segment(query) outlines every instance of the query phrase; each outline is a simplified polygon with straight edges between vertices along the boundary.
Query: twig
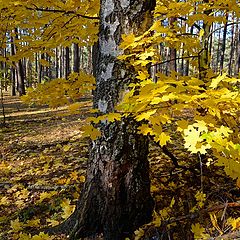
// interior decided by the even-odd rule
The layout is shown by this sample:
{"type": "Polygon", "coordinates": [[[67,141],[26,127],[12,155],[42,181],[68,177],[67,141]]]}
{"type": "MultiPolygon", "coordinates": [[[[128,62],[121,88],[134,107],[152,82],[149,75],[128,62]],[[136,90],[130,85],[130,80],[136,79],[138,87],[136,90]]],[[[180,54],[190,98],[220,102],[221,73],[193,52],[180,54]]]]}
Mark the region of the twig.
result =
{"type": "Polygon", "coordinates": [[[36,6],[34,7],[36,8],[31,7],[27,7],[26,5],[26,9],[31,10],[46,12],[59,13],[70,14],[74,14],[80,17],[87,19],[95,20],[99,20],[99,17],[94,17],[80,14],[75,12],[76,11],[71,11],[69,10],[67,11],[59,9],[54,9],[40,8],[36,6]]]}
{"type": "MultiPolygon", "coordinates": [[[[77,185],[72,184],[66,185],[54,185],[50,186],[42,185],[32,184],[34,185],[27,184],[27,186],[25,188],[28,190],[34,190],[45,191],[49,191],[64,190],[73,188],[77,185]]],[[[1,183],[0,184],[0,188],[10,188],[14,186],[15,184],[7,182],[3,182],[1,183]]]]}
{"type": "Polygon", "coordinates": [[[187,56],[174,58],[175,59],[171,59],[164,61],[162,61],[162,62],[151,65],[151,67],[158,66],[163,64],[168,63],[172,61],[185,59],[194,58],[198,58],[199,57],[199,53],[198,55],[187,56]]]}
{"type": "Polygon", "coordinates": [[[156,143],[162,150],[164,154],[168,156],[172,161],[175,167],[178,168],[185,170],[189,170],[190,171],[194,174],[195,174],[196,176],[197,172],[194,168],[190,167],[183,166],[179,165],[179,159],[172,154],[168,149],[166,146],[161,147],[158,143],[156,143]]]}
{"type": "Polygon", "coordinates": [[[231,239],[235,240],[239,239],[238,240],[240,239],[240,230],[232,232],[231,232],[217,237],[213,239],[216,240],[227,240],[231,239]]]}

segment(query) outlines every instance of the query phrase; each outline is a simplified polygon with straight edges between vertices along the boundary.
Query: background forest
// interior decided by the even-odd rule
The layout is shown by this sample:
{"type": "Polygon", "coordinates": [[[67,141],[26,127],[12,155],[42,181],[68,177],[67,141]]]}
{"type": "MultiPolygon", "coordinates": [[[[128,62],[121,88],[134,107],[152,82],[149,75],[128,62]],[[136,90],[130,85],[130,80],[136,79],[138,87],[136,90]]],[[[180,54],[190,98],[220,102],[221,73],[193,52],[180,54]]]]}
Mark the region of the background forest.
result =
{"type": "Polygon", "coordinates": [[[168,0],[130,1],[104,0],[6,1],[0,0],[0,99],[2,112],[0,122],[0,239],[36,240],[41,239],[143,239],[147,240],[174,239],[240,239],[240,114],[239,110],[240,100],[239,80],[240,58],[240,6],[237,0],[202,0],[168,0]]]}

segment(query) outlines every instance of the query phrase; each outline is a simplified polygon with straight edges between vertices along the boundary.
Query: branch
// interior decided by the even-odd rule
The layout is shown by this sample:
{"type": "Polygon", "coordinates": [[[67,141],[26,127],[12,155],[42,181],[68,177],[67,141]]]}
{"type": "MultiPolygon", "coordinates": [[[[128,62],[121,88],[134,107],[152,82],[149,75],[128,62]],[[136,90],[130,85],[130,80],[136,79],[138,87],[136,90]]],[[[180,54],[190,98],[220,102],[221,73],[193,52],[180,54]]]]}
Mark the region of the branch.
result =
{"type": "MultiPolygon", "coordinates": [[[[49,186],[43,185],[32,184],[34,185],[27,184],[23,184],[27,190],[31,190],[44,191],[53,191],[71,189],[75,187],[76,185],[77,184],[61,185],[53,185],[49,186]]],[[[0,183],[0,188],[10,188],[14,186],[14,184],[12,183],[7,182],[4,182],[0,183]]]]}
{"type": "MultiPolygon", "coordinates": [[[[200,32],[201,28],[198,24],[194,23],[192,26],[196,27],[200,32]]],[[[178,19],[185,21],[187,21],[187,19],[183,17],[178,17],[178,19]]]]}
{"type": "Polygon", "coordinates": [[[160,65],[171,62],[172,61],[184,59],[194,58],[198,58],[200,56],[198,55],[194,55],[192,56],[188,56],[180,57],[172,59],[167,60],[162,62],[151,65],[151,67],[160,65]]]}
{"type": "Polygon", "coordinates": [[[222,235],[223,236],[219,236],[215,238],[213,239],[215,240],[228,240],[232,239],[233,240],[240,239],[240,230],[232,232],[222,235]]]}
{"type": "Polygon", "coordinates": [[[185,170],[191,171],[194,175],[197,175],[197,171],[192,167],[188,167],[179,165],[179,159],[172,154],[168,149],[166,146],[162,146],[164,147],[160,146],[160,144],[159,143],[154,141],[155,144],[159,147],[160,147],[164,154],[168,156],[171,160],[175,167],[175,168],[179,168],[185,170]]]}
{"type": "Polygon", "coordinates": [[[99,17],[95,17],[84,15],[77,13],[74,11],[67,11],[59,9],[54,9],[40,8],[36,6],[35,8],[29,7],[26,6],[26,9],[30,10],[39,11],[46,12],[59,13],[70,14],[74,14],[80,17],[87,19],[95,20],[99,20],[99,17]]]}
{"type": "Polygon", "coordinates": [[[213,30],[213,31],[209,33],[208,38],[212,35],[217,31],[220,30],[226,26],[227,27],[232,25],[239,24],[240,22],[230,22],[232,23],[225,24],[222,26],[213,30]]]}

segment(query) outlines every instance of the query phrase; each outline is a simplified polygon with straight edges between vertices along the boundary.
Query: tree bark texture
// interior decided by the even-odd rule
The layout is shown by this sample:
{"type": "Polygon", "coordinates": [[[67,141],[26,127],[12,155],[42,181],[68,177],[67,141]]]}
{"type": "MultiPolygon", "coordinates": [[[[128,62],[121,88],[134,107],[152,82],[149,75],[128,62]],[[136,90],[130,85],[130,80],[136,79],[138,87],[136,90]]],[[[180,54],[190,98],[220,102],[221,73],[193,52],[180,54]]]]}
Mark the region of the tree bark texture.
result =
{"type": "MultiPolygon", "coordinates": [[[[153,202],[150,192],[149,167],[147,158],[148,152],[148,140],[143,136],[137,135],[137,125],[134,120],[128,118],[122,121],[111,123],[103,120],[98,126],[103,135],[91,144],[86,183],[82,191],[79,203],[73,215],[65,223],[66,229],[70,231],[70,239],[78,239],[84,237],[92,236],[103,233],[104,239],[109,240],[125,239],[125,237],[131,235],[133,231],[152,219],[153,202]]],[[[96,89],[94,92],[94,107],[99,109],[100,113],[103,114],[114,111],[114,107],[118,101],[119,92],[123,84],[121,79],[127,78],[128,72],[122,63],[117,60],[117,56],[122,53],[119,47],[122,33],[128,34],[140,27],[144,19],[155,6],[155,1],[129,0],[118,1],[118,0],[101,0],[100,23],[100,29],[98,47],[98,54],[96,55],[96,89]]]]}

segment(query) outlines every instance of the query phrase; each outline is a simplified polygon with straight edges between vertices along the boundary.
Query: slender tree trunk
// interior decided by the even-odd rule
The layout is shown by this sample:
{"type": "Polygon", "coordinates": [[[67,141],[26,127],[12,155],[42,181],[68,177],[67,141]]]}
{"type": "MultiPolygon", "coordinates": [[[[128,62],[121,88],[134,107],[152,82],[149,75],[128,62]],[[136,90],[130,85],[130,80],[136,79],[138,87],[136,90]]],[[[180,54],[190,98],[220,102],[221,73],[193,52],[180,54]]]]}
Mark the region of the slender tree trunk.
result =
{"type": "MultiPolygon", "coordinates": [[[[150,220],[153,208],[153,202],[150,192],[149,167],[147,158],[148,152],[148,141],[146,137],[137,134],[138,125],[131,119],[127,118],[122,121],[111,123],[104,121],[98,126],[102,133],[101,137],[91,143],[90,154],[88,165],[87,178],[77,207],[74,213],[60,228],[66,231],[70,231],[70,239],[77,239],[103,233],[105,240],[121,240],[132,234],[134,230],[150,220]]],[[[124,1],[114,0],[101,0],[100,24],[100,28],[97,59],[96,80],[96,84],[97,88],[94,92],[94,108],[98,108],[102,114],[114,111],[114,107],[118,100],[118,95],[122,85],[119,80],[122,76],[125,68],[125,77],[129,74],[123,63],[118,61],[117,56],[121,53],[119,46],[121,39],[121,35],[132,32],[141,25],[147,13],[155,7],[155,1],[129,0],[124,1]]]]}
{"type": "Polygon", "coordinates": [[[219,30],[218,41],[217,51],[216,56],[215,72],[216,74],[218,71],[218,66],[220,59],[220,52],[221,38],[221,30],[219,30]]]}
{"type": "MultiPolygon", "coordinates": [[[[228,68],[228,73],[231,77],[233,71],[231,70],[233,70],[232,66],[233,68],[234,51],[234,44],[235,46],[234,41],[234,34],[235,26],[233,23],[231,31],[231,47],[229,59],[228,68]]],[[[233,20],[234,22],[234,18],[233,16],[233,20]]]]}
{"type": "MultiPolygon", "coordinates": [[[[189,71],[190,63],[189,59],[186,60],[185,71],[185,76],[188,76],[189,75],[189,71]]],[[[194,27],[192,25],[190,29],[190,34],[193,34],[194,27]]]]}
{"type": "Polygon", "coordinates": [[[12,65],[11,67],[11,94],[12,96],[16,96],[16,85],[15,87],[16,84],[16,80],[15,69],[12,65]]]}
{"type": "Polygon", "coordinates": [[[79,72],[80,68],[80,55],[79,48],[78,44],[74,43],[73,47],[74,57],[73,71],[75,72],[79,72]]]}
{"type": "MultiPolygon", "coordinates": [[[[16,62],[17,78],[18,83],[17,85],[17,89],[19,93],[20,97],[21,96],[26,94],[25,89],[25,85],[24,81],[25,77],[23,65],[21,60],[19,60],[16,62]]],[[[16,28],[14,29],[16,37],[14,38],[18,39],[18,29],[16,28]]],[[[17,53],[17,48],[15,45],[15,50],[17,53]]]]}
{"type": "Polygon", "coordinates": [[[55,78],[58,78],[59,76],[59,59],[58,48],[56,48],[55,51],[55,78]]]}
{"type": "Polygon", "coordinates": [[[220,62],[220,73],[222,73],[224,65],[224,60],[225,54],[226,44],[227,30],[228,16],[228,12],[226,15],[226,22],[224,26],[223,35],[222,45],[221,47],[220,62]]]}
{"type": "MultiPolygon", "coordinates": [[[[44,76],[44,67],[39,60],[39,65],[38,70],[39,68],[38,75],[38,83],[41,83],[44,76]]],[[[41,54],[40,55],[40,59],[44,59],[45,55],[44,57],[44,53],[43,53],[41,54]]]]}
{"type": "Polygon", "coordinates": [[[234,75],[237,77],[239,77],[238,74],[239,76],[240,60],[240,34],[239,25],[237,25],[236,36],[236,53],[235,58],[236,56],[235,63],[236,61],[235,66],[234,75]]]}
{"type": "MultiPolygon", "coordinates": [[[[211,24],[210,24],[206,21],[203,22],[203,27],[204,33],[202,41],[203,41],[202,46],[203,44],[203,50],[201,54],[199,56],[199,78],[202,80],[208,81],[206,78],[208,70],[209,70],[210,66],[209,47],[209,41],[208,37],[210,33],[211,28],[211,24]]],[[[208,10],[204,11],[204,14],[208,16],[212,13],[212,10],[208,10]]],[[[209,0],[205,0],[202,2],[206,3],[209,3],[209,0]]]]}
{"type": "Polygon", "coordinates": [[[71,71],[70,68],[70,51],[69,47],[66,47],[65,50],[65,78],[67,79],[71,71]]]}
{"type": "MultiPolygon", "coordinates": [[[[177,52],[175,48],[170,48],[170,54],[169,59],[173,61],[170,61],[169,64],[169,70],[170,72],[175,71],[177,71],[177,64],[176,60],[177,56],[177,52]]],[[[170,18],[170,25],[173,29],[174,27],[174,25],[177,19],[175,18],[170,18]]]]}

